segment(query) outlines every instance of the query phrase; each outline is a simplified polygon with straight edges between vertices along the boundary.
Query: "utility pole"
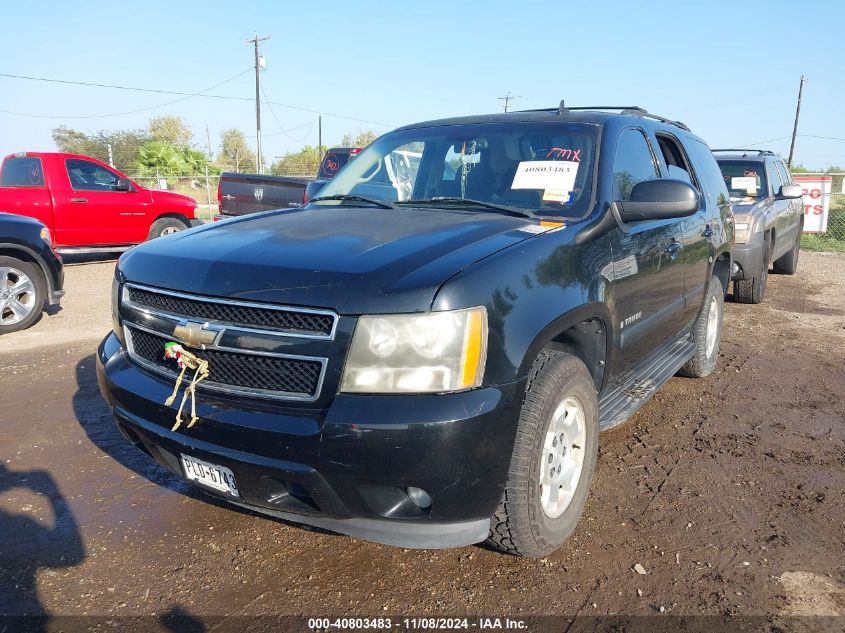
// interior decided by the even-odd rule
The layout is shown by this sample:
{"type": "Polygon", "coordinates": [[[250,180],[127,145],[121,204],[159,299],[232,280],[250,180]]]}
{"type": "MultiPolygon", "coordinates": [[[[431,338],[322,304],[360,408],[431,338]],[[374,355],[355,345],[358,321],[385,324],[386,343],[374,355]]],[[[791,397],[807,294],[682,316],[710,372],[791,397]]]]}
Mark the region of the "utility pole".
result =
{"type": "Polygon", "coordinates": [[[259,43],[270,39],[270,36],[260,37],[256,34],[252,39],[246,40],[246,44],[253,44],[254,48],[255,82],[256,131],[256,167],[259,174],[263,173],[263,162],[261,144],[261,129],[260,106],[260,79],[261,57],[259,54],[259,43]]]}
{"type": "Polygon", "coordinates": [[[513,95],[508,91],[504,97],[499,97],[498,100],[503,103],[505,114],[509,111],[510,102],[519,98],[522,96],[513,95]]]}
{"type": "Polygon", "coordinates": [[[213,160],[212,153],[212,149],[211,145],[209,127],[207,123],[206,127],[207,145],[209,160],[213,160]]]}
{"type": "Polygon", "coordinates": [[[322,132],[321,115],[318,115],[318,154],[320,154],[320,160],[322,160],[322,132]]]}
{"type": "Polygon", "coordinates": [[[798,97],[795,118],[790,148],[789,156],[787,162],[787,166],[791,169],[793,159],[794,149],[797,133],[801,104],[804,83],[805,84],[807,80],[802,74],[800,81],[798,97]]]}

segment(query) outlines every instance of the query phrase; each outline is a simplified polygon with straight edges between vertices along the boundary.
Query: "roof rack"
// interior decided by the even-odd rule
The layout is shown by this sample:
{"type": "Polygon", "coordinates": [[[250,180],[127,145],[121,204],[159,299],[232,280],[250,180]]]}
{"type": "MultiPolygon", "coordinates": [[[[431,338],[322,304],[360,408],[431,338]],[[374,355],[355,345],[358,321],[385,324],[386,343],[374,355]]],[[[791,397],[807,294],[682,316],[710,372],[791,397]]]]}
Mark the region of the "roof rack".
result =
{"type": "Polygon", "coordinates": [[[673,125],[686,131],[690,131],[686,125],[679,121],[666,118],[655,114],[649,113],[646,109],[639,106],[582,106],[572,107],[566,106],[562,99],[558,108],[544,108],[533,110],[526,110],[527,112],[536,111],[556,112],[560,115],[564,115],[571,111],[619,111],[620,114],[638,116],[654,119],[667,124],[673,125]]]}
{"type": "Polygon", "coordinates": [[[744,157],[750,153],[755,154],[759,156],[773,156],[777,155],[773,152],[768,150],[755,149],[751,148],[722,148],[720,149],[716,149],[710,150],[714,153],[742,153],[744,157]]]}

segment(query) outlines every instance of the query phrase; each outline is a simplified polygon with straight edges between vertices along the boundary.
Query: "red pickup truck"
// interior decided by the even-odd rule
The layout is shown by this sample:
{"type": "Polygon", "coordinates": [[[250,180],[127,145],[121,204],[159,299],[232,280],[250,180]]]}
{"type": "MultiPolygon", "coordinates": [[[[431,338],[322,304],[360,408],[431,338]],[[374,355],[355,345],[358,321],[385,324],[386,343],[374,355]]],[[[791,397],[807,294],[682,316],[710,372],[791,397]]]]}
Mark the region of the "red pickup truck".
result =
{"type": "Polygon", "coordinates": [[[196,202],[190,197],[170,192],[146,189],[111,167],[91,157],[64,153],[25,152],[7,155],[0,168],[0,211],[37,218],[50,230],[57,251],[66,253],[128,246],[184,229],[198,222],[195,218],[196,202]]]}

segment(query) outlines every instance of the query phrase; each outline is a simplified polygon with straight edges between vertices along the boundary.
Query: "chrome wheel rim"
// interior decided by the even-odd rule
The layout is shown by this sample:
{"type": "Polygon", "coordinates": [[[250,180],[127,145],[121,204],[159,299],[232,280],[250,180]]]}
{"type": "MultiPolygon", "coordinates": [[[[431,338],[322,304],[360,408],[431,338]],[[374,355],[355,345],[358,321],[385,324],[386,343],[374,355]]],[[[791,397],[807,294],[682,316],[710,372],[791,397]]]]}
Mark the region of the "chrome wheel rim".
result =
{"type": "Polygon", "coordinates": [[[539,474],[540,502],[544,512],[549,518],[558,518],[563,514],[572,501],[583,470],[586,442],[586,427],[583,406],[575,397],[567,397],[555,409],[547,428],[540,457],[539,474]]]}
{"type": "Polygon", "coordinates": [[[160,236],[165,236],[173,234],[181,230],[180,229],[172,226],[170,226],[165,228],[161,231],[160,236]]]}
{"type": "Polygon", "coordinates": [[[36,291],[35,286],[31,279],[21,271],[13,267],[0,267],[0,325],[16,325],[28,317],[36,307],[36,291]]]}
{"type": "Polygon", "coordinates": [[[705,344],[706,342],[706,354],[708,358],[711,357],[715,349],[718,330],[718,303],[715,297],[712,297],[710,303],[708,311],[706,334],[705,344]]]}

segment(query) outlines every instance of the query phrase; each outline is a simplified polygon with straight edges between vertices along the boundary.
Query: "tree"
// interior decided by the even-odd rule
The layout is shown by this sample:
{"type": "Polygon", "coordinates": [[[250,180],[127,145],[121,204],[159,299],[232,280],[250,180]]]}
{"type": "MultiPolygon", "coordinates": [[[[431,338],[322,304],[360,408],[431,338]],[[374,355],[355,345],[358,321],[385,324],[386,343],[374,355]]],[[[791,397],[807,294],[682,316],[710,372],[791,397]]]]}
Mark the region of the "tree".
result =
{"type": "Polygon", "coordinates": [[[221,140],[220,151],[218,155],[217,162],[226,167],[238,171],[254,171],[256,163],[254,152],[250,149],[245,136],[241,130],[234,128],[223,131],[220,136],[221,140]]]}
{"type": "Polygon", "coordinates": [[[141,146],[151,139],[143,130],[122,130],[112,131],[102,130],[90,133],[86,133],[63,126],[53,129],[52,136],[58,151],[63,152],[80,154],[90,156],[107,163],[109,162],[109,145],[111,145],[113,162],[116,168],[126,171],[131,171],[135,169],[141,146]]]}
{"type": "Polygon", "coordinates": [[[171,115],[164,115],[151,118],[148,127],[149,136],[154,140],[167,142],[176,147],[185,147],[189,145],[193,135],[190,127],[186,121],[180,117],[171,115]]]}
{"type": "Polygon", "coordinates": [[[358,147],[362,148],[367,146],[379,136],[378,134],[371,130],[365,130],[363,131],[359,131],[357,135],[354,136],[350,133],[345,134],[342,138],[341,143],[341,147],[358,147]]]}
{"type": "Polygon", "coordinates": [[[270,168],[270,173],[274,175],[301,176],[312,176],[317,173],[320,163],[326,151],[326,147],[318,148],[320,147],[305,146],[298,152],[287,153],[278,160],[273,163],[270,168]]]}
{"type": "Polygon", "coordinates": [[[143,174],[163,176],[199,176],[203,173],[208,162],[207,156],[200,150],[187,147],[176,147],[166,141],[158,140],[150,140],[140,148],[138,160],[138,169],[143,174]]]}

